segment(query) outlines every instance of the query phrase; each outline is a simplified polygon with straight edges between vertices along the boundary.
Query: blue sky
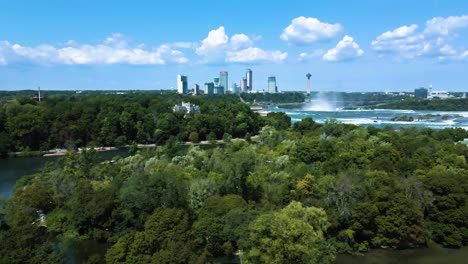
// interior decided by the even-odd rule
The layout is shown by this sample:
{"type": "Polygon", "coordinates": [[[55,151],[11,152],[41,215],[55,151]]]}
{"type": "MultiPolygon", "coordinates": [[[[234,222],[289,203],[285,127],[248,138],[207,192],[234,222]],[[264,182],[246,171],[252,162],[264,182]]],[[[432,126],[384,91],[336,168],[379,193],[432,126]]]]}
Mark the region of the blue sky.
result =
{"type": "Polygon", "coordinates": [[[268,75],[276,75],[279,90],[304,90],[306,85],[305,73],[312,72],[312,89],[322,91],[410,91],[417,87],[432,85],[437,89],[453,91],[468,91],[468,0],[387,1],[374,0],[340,1],[224,1],[46,1],[0,1],[0,90],[32,89],[40,85],[44,89],[78,90],[93,89],[168,89],[176,86],[176,75],[180,73],[188,75],[190,85],[212,80],[220,70],[229,70],[229,84],[244,77],[246,67],[253,70],[254,89],[266,89],[268,75]]]}

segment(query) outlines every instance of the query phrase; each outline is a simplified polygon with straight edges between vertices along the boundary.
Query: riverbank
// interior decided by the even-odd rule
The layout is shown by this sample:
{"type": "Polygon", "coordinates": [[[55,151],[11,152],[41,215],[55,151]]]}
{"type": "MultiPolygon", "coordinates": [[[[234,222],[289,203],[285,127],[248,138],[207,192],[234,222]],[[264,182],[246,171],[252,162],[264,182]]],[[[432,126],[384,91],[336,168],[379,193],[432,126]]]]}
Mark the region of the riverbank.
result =
{"type": "MultiPolygon", "coordinates": [[[[52,150],[49,150],[49,152],[43,155],[44,157],[51,156],[62,156],[66,154],[68,150],[66,149],[56,149],[52,150]]],[[[99,152],[114,151],[119,149],[116,147],[97,147],[93,149],[97,152],[99,152]]],[[[80,148],[79,147],[77,153],[82,153],[83,150],[90,150],[93,148],[86,148],[84,149],[80,148]]]]}
{"type": "Polygon", "coordinates": [[[403,250],[383,249],[373,249],[362,255],[340,254],[337,255],[335,263],[338,264],[398,264],[402,263],[421,264],[439,264],[443,263],[464,264],[468,264],[468,247],[463,247],[460,249],[456,249],[444,248],[438,244],[432,243],[428,248],[408,249],[403,250]]]}
{"type": "MultiPolygon", "coordinates": [[[[6,158],[32,157],[47,157],[64,156],[69,149],[53,149],[46,151],[29,151],[15,152],[11,152],[7,154],[6,158]]],[[[93,149],[97,152],[104,152],[117,151],[123,149],[129,149],[133,145],[123,145],[125,146],[113,147],[96,147],[93,149]]],[[[139,149],[151,148],[155,148],[157,144],[138,144],[137,147],[139,149]]],[[[78,147],[77,152],[80,153],[83,151],[83,148],[79,148],[78,147]]],[[[85,149],[89,150],[92,148],[84,148],[85,149]]]]}

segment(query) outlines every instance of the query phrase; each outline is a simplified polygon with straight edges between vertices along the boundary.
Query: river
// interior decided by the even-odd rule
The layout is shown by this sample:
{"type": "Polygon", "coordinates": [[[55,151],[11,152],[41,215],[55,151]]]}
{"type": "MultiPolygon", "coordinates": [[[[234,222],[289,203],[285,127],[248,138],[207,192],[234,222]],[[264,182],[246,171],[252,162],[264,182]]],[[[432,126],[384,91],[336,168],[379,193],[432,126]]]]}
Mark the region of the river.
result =
{"type": "Polygon", "coordinates": [[[364,110],[344,110],[339,108],[327,107],[316,107],[309,105],[305,105],[294,108],[271,107],[266,110],[273,112],[284,112],[291,117],[291,122],[296,122],[302,120],[303,118],[310,117],[315,121],[319,123],[323,123],[328,119],[333,118],[343,123],[367,126],[383,127],[387,126],[398,127],[408,127],[412,126],[425,127],[436,129],[451,128],[458,127],[468,130],[468,112],[464,111],[434,111],[412,110],[392,110],[386,109],[364,110]],[[413,118],[413,121],[397,121],[391,119],[396,118],[406,116],[413,118]]]}
{"type": "Polygon", "coordinates": [[[438,245],[434,245],[429,248],[420,249],[392,250],[376,249],[368,252],[363,256],[357,256],[346,254],[338,254],[336,260],[336,264],[446,264],[468,264],[468,247],[464,247],[460,249],[453,249],[443,248],[438,245]]]}
{"type": "MultiPolygon", "coordinates": [[[[468,264],[468,246],[460,249],[452,249],[444,248],[436,244],[432,244],[429,248],[417,249],[396,250],[386,249],[373,249],[361,256],[346,254],[338,254],[335,263],[338,264],[468,264]]],[[[240,259],[234,255],[233,257],[226,257],[214,259],[212,262],[222,264],[240,264],[240,259]]]]}

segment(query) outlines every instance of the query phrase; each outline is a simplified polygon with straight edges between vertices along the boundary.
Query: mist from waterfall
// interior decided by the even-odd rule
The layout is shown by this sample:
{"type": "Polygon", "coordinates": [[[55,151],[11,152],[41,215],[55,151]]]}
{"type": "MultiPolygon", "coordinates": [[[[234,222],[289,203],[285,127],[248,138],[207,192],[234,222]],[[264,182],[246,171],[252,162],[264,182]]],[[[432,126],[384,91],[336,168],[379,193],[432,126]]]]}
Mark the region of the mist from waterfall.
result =
{"type": "Polygon", "coordinates": [[[335,111],[342,107],[342,102],[339,97],[336,93],[327,93],[319,92],[311,95],[311,101],[304,104],[303,109],[303,110],[308,111],[321,111],[325,112],[330,111],[335,111]]]}

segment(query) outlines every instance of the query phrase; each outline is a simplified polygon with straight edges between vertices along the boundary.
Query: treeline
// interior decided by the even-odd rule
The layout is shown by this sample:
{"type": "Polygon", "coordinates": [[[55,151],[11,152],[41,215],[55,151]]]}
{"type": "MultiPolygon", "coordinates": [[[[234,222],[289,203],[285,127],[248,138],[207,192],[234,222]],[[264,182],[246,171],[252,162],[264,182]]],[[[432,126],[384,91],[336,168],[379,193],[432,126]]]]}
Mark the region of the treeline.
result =
{"type": "Polygon", "coordinates": [[[436,99],[430,100],[424,99],[408,98],[403,100],[375,106],[375,108],[390,109],[401,109],[424,110],[450,111],[468,111],[468,98],[441,99],[436,99]]]}
{"type": "Polygon", "coordinates": [[[50,96],[40,102],[34,101],[27,97],[22,97],[8,101],[0,105],[0,154],[5,155],[9,152],[31,150],[48,150],[54,148],[74,148],[86,146],[119,146],[129,144],[133,142],[162,144],[171,137],[179,141],[187,141],[192,132],[192,138],[199,140],[212,139],[221,139],[225,134],[234,137],[243,137],[248,133],[252,135],[257,134],[261,124],[259,116],[251,111],[247,105],[240,103],[236,96],[182,97],[176,94],[161,94],[157,92],[140,92],[125,94],[82,94],[50,96]],[[199,114],[192,113],[187,115],[182,112],[173,112],[172,107],[182,101],[191,102],[199,106],[201,110],[199,114]]]}
{"type": "Polygon", "coordinates": [[[252,103],[256,102],[271,103],[300,103],[304,102],[305,98],[305,94],[300,92],[286,92],[282,93],[242,93],[241,96],[245,101],[252,103]]]}
{"type": "Polygon", "coordinates": [[[468,131],[461,129],[432,130],[425,128],[389,128],[359,127],[330,120],[321,125],[308,118],[292,125],[289,117],[283,113],[271,113],[266,118],[264,126],[255,141],[235,140],[221,148],[202,149],[195,147],[184,149],[170,141],[154,150],[141,152],[124,159],[118,158],[106,163],[97,162],[94,150],[79,155],[70,151],[59,163],[47,165],[41,173],[21,179],[16,185],[13,195],[3,206],[4,211],[0,221],[0,263],[61,263],[66,256],[60,249],[66,248],[66,241],[76,239],[90,239],[113,244],[104,256],[90,256],[88,263],[128,263],[214,263],[213,257],[241,253],[242,263],[332,263],[336,252],[366,251],[372,248],[392,248],[425,247],[430,239],[447,247],[459,248],[468,242],[468,146],[455,143],[468,136],[468,131]],[[39,212],[46,217],[41,220],[39,212]]]}
{"type": "MultiPolygon", "coordinates": [[[[372,92],[366,93],[354,92],[349,93],[337,93],[342,100],[345,106],[365,106],[378,104],[383,103],[400,101],[405,98],[408,98],[408,96],[391,94],[387,94],[382,92],[372,92]]],[[[332,94],[334,93],[329,93],[332,94]]]]}

